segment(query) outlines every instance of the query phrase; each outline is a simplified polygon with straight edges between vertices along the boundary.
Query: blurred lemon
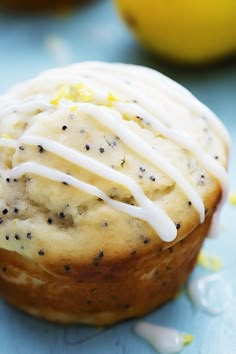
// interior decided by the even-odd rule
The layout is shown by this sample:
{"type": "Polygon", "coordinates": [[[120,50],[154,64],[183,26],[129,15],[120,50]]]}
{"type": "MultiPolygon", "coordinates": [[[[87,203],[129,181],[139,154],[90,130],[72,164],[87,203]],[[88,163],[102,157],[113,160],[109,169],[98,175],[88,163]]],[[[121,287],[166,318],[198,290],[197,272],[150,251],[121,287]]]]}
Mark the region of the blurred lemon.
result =
{"type": "Polygon", "coordinates": [[[125,22],[145,46],[149,48],[153,51],[171,59],[177,61],[196,64],[207,62],[229,55],[236,52],[236,0],[200,0],[196,1],[186,0],[116,0],[117,6],[125,22]]]}

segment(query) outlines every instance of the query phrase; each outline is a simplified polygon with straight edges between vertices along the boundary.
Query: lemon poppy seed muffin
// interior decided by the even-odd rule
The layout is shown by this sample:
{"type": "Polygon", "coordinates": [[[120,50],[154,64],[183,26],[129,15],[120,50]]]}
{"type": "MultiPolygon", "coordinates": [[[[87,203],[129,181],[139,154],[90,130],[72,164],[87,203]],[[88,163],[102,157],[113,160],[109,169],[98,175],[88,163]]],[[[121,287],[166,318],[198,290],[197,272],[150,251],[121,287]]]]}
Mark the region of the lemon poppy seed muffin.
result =
{"type": "Polygon", "coordinates": [[[48,71],[12,89],[0,98],[0,165],[1,170],[0,185],[0,294],[5,300],[28,313],[61,323],[111,324],[124,319],[145,314],[173,297],[179,290],[194,266],[198,253],[224,198],[227,188],[227,176],[226,171],[229,140],[228,133],[216,116],[181,86],[154,70],[133,65],[92,62],[87,62],[48,71]]]}

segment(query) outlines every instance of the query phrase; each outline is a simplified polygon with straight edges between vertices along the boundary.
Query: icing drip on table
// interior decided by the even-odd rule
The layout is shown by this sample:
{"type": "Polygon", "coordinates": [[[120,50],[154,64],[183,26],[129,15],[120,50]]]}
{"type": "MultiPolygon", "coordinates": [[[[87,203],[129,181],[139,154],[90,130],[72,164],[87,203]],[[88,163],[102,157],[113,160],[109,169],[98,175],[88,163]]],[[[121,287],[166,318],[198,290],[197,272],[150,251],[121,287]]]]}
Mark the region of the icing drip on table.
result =
{"type": "Polygon", "coordinates": [[[174,329],[169,328],[155,325],[145,322],[137,322],[134,327],[134,331],[137,335],[146,340],[153,346],[155,350],[162,354],[172,354],[180,352],[184,346],[191,343],[194,338],[190,335],[181,333],[174,329]]]}
{"type": "Polygon", "coordinates": [[[219,315],[227,309],[230,305],[232,298],[232,289],[231,287],[224,278],[223,273],[215,273],[199,278],[193,280],[189,282],[188,287],[188,292],[189,296],[193,303],[195,305],[202,310],[212,315],[219,315]]]}
{"type": "MultiPolygon", "coordinates": [[[[113,132],[130,149],[160,170],[174,182],[184,193],[199,215],[199,219],[202,224],[205,218],[205,208],[199,192],[171,161],[154,148],[144,139],[132,130],[126,121],[134,121],[137,116],[142,118],[142,123],[147,131],[163,136],[182,148],[187,150],[218,182],[222,189],[222,200],[220,209],[227,195],[228,185],[227,175],[225,170],[218,161],[204,151],[200,145],[184,128],[180,130],[176,125],[175,120],[152,95],[142,95],[139,89],[141,85],[150,90],[155,89],[166,94],[173,101],[181,104],[199,116],[203,115],[217,135],[221,137],[228,147],[229,139],[226,130],[215,115],[178,84],[153,70],[127,65],[90,62],[88,63],[81,63],[62,70],[52,70],[41,75],[27,84],[26,86],[22,85],[12,90],[9,95],[27,96],[27,88],[35,93],[34,86],[42,87],[43,95],[36,93],[26,100],[22,98],[14,101],[1,111],[1,116],[13,113],[27,114],[27,120],[34,116],[35,112],[52,112],[65,110],[74,114],[85,114],[113,132]],[[61,81],[67,86],[61,87],[53,97],[47,92],[47,88],[54,91],[61,81]],[[133,86],[124,82],[126,77],[132,79],[133,86]],[[118,95],[117,97],[108,90],[114,90],[118,95]]],[[[156,202],[149,199],[135,180],[90,157],[85,154],[44,137],[27,135],[27,131],[17,140],[0,138],[0,147],[17,149],[22,144],[26,145],[41,146],[45,149],[69,162],[110,181],[114,181],[129,190],[136,202],[137,206],[133,206],[110,198],[100,189],[57,170],[32,162],[26,162],[14,167],[10,174],[17,179],[25,174],[35,174],[54,181],[68,184],[89,194],[102,199],[111,206],[135,218],[139,218],[147,222],[152,227],[162,240],[169,242],[174,240],[177,234],[176,226],[164,210],[159,207],[156,202]]]]}

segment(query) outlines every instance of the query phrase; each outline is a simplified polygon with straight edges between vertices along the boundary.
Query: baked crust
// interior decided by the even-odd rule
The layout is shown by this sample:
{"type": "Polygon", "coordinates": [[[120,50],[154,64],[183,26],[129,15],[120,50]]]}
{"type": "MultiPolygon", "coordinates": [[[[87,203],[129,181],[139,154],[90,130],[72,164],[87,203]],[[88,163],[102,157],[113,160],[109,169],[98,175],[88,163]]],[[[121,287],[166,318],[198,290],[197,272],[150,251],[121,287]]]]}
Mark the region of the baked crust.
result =
{"type": "MultiPolygon", "coordinates": [[[[108,263],[104,262],[102,268],[98,265],[95,271],[93,266],[74,264],[73,271],[68,270],[65,275],[50,274],[42,269],[37,263],[22,257],[18,254],[0,249],[0,295],[8,302],[30,314],[61,323],[79,323],[102,325],[109,325],[127,318],[137,317],[153,310],[175,296],[181,288],[195,264],[198,253],[207,234],[211,220],[209,216],[203,224],[198,226],[190,235],[165,250],[158,249],[154,252],[140,257],[136,253],[130,258],[119,262],[115,259],[108,263]]],[[[65,265],[62,260],[58,260],[58,268],[65,265]]]]}

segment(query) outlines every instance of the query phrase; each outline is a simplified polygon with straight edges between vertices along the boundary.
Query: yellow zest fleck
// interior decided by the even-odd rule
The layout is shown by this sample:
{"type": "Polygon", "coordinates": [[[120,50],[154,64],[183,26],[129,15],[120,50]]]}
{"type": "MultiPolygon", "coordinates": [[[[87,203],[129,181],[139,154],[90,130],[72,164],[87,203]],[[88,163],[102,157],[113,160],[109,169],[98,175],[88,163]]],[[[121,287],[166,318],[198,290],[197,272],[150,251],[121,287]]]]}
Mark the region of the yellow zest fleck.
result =
{"type": "Polygon", "coordinates": [[[72,101],[76,101],[77,98],[75,92],[73,92],[73,87],[63,87],[59,89],[56,94],[51,100],[50,103],[56,106],[58,106],[60,102],[62,99],[66,99],[72,101]]]}
{"type": "Polygon", "coordinates": [[[70,107],[70,112],[75,112],[78,108],[79,107],[75,105],[70,107]]]}
{"type": "Polygon", "coordinates": [[[188,345],[193,341],[194,337],[194,336],[190,334],[184,333],[185,334],[181,334],[182,340],[182,342],[184,346],[188,345]]]}
{"type": "Polygon", "coordinates": [[[81,82],[80,82],[75,85],[75,88],[79,97],[82,100],[80,101],[87,102],[92,101],[94,98],[94,93],[91,89],[87,87],[81,82]]]}
{"type": "Polygon", "coordinates": [[[80,90],[80,96],[82,101],[87,102],[92,101],[94,99],[94,95],[93,91],[87,88],[84,88],[80,90]]]}
{"type": "Polygon", "coordinates": [[[63,97],[64,96],[63,89],[62,89],[58,90],[58,91],[55,96],[51,99],[50,103],[56,106],[58,106],[58,105],[63,97]]]}
{"type": "Polygon", "coordinates": [[[110,91],[109,93],[108,91],[107,100],[108,102],[106,106],[109,107],[113,107],[113,104],[119,100],[118,97],[117,97],[110,91]]]}
{"type": "Polygon", "coordinates": [[[82,82],[78,82],[75,86],[75,89],[79,92],[83,87],[84,89],[84,84],[82,82]]]}
{"type": "Polygon", "coordinates": [[[199,265],[202,267],[212,271],[216,272],[222,269],[223,265],[223,264],[222,260],[218,257],[212,255],[208,255],[203,251],[201,251],[198,256],[197,263],[199,265]]]}
{"type": "Polygon", "coordinates": [[[231,205],[236,206],[236,192],[232,193],[229,195],[229,199],[228,200],[231,205]]]}
{"type": "Polygon", "coordinates": [[[118,98],[111,92],[109,92],[107,98],[108,101],[112,101],[113,102],[118,101],[118,98]]]}
{"type": "Polygon", "coordinates": [[[3,134],[0,136],[4,139],[12,139],[12,136],[11,136],[7,134],[3,134]]]}
{"type": "Polygon", "coordinates": [[[14,219],[12,220],[12,224],[13,226],[17,225],[19,221],[17,220],[19,219],[14,219]]]}
{"type": "MultiPolygon", "coordinates": [[[[86,87],[83,83],[80,82],[75,85],[67,86],[59,88],[57,92],[53,98],[51,99],[50,103],[56,106],[58,106],[60,102],[62,99],[66,99],[73,102],[78,102],[80,98],[81,102],[88,102],[93,100],[94,98],[94,93],[90,88],[86,87]]],[[[76,107],[75,111],[78,108],[76,107]]]]}
{"type": "Polygon", "coordinates": [[[94,95],[93,91],[88,88],[82,88],[79,93],[80,95],[81,100],[84,102],[88,102],[93,100],[94,99],[94,95]]]}

